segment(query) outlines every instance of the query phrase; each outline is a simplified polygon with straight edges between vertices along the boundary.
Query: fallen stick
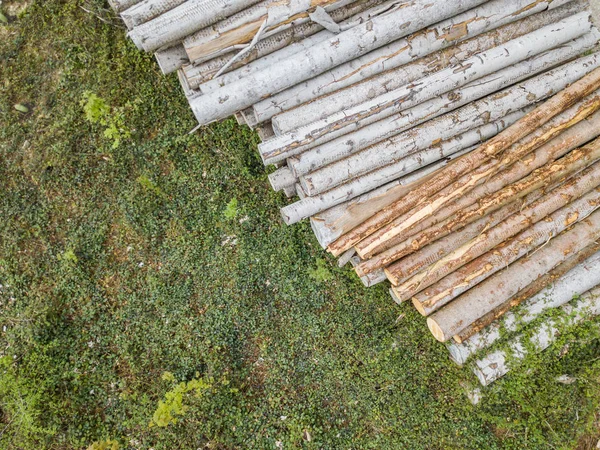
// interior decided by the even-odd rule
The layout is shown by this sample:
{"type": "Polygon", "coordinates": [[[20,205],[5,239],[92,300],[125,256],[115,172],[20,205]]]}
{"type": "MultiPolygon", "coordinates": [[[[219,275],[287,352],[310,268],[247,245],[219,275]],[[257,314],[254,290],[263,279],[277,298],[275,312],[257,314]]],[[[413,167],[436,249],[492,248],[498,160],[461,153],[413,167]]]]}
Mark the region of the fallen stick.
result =
{"type": "MultiPolygon", "coordinates": [[[[544,124],[560,113],[597,89],[600,84],[600,69],[594,69],[581,79],[557,94],[529,113],[524,118],[481,146],[476,150],[461,158],[442,170],[422,189],[416,192],[409,194],[380,212],[351,232],[343,236],[328,248],[333,254],[341,253],[376,231],[385,226],[394,219],[414,208],[418,203],[420,204],[411,220],[416,223],[435,213],[439,209],[447,203],[468,191],[470,187],[478,183],[480,179],[473,179],[456,187],[456,195],[434,203],[426,199],[449,185],[461,175],[468,173],[544,124]]],[[[580,67],[579,64],[585,59],[580,59],[572,63],[562,66],[561,69],[580,67]]],[[[557,73],[558,69],[545,74],[557,73]]]]}
{"type": "Polygon", "coordinates": [[[223,89],[214,91],[190,102],[193,112],[201,125],[223,118],[249,107],[267,96],[285,89],[317,75],[327,70],[409,34],[437,21],[456,14],[480,4],[484,0],[456,0],[450,4],[437,0],[414,0],[408,4],[404,4],[396,10],[376,17],[362,24],[340,33],[334,38],[318,43],[309,50],[299,52],[275,66],[257,73],[252,78],[246,78],[233,82],[223,89]]]}
{"type": "Polygon", "coordinates": [[[600,211],[596,211],[584,220],[576,224],[573,228],[562,233],[530,256],[520,259],[504,270],[495,274],[427,318],[428,327],[436,339],[443,343],[478,319],[495,308],[540,277],[599,238],[600,234],[600,211]]]}
{"type": "Polygon", "coordinates": [[[409,63],[363,80],[327,95],[323,95],[292,109],[278,114],[272,118],[273,125],[278,135],[285,134],[308,124],[316,119],[322,120],[338,112],[343,111],[417,80],[430,75],[451,65],[455,65],[477,54],[556,22],[569,16],[555,18],[556,14],[551,14],[547,12],[532,16],[487,32],[409,63]]]}
{"type": "MultiPolygon", "coordinates": [[[[465,225],[476,218],[470,214],[478,209],[476,202],[488,195],[501,189],[507,185],[517,181],[528,175],[534,170],[553,160],[561,157],[573,149],[583,145],[598,136],[600,128],[600,112],[597,112],[566,130],[553,139],[498,173],[484,183],[480,184],[471,191],[451,203],[426,220],[420,222],[408,230],[374,248],[368,252],[360,251],[362,259],[370,258],[386,251],[388,257],[393,255],[390,249],[395,248],[396,254],[396,260],[436,240],[449,230],[465,225]],[[405,239],[404,235],[411,235],[405,239]]],[[[570,112],[567,110],[550,121],[545,127],[557,122],[570,112]]],[[[369,237],[357,245],[361,248],[368,243],[369,237]]],[[[493,164],[493,160],[484,164],[493,164]]]]}
{"type": "MultiPolygon", "coordinates": [[[[569,226],[593,212],[600,202],[600,190],[597,189],[588,193],[573,203],[563,206],[543,220],[536,223],[510,240],[483,254],[413,297],[413,305],[422,315],[427,316],[449,303],[455,298],[531,251],[533,251],[569,226]]],[[[564,194],[570,201],[591,185],[600,183],[600,168],[595,168],[594,174],[596,181],[589,181],[589,177],[581,177],[582,182],[586,187],[579,186],[575,189],[571,188],[569,194],[564,194]],[[587,182],[582,180],[588,178],[587,182]]],[[[567,200],[556,203],[559,207],[565,204],[567,200]]]]}
{"type": "Polygon", "coordinates": [[[475,362],[474,372],[483,386],[487,386],[507,373],[516,362],[525,358],[530,351],[539,352],[547,348],[555,341],[561,330],[572,326],[586,319],[600,314],[600,288],[594,288],[583,295],[581,299],[572,301],[560,308],[562,315],[555,317],[551,317],[537,326],[528,335],[519,335],[510,342],[507,350],[497,350],[475,362]]]}
{"type": "MultiPolygon", "coordinates": [[[[580,295],[600,284],[600,243],[594,243],[570,258],[542,277],[510,299],[510,306],[502,308],[504,315],[501,320],[488,324],[487,328],[473,334],[459,343],[454,342],[447,346],[452,360],[462,366],[473,354],[493,344],[501,338],[501,329],[505,332],[514,332],[523,327],[548,309],[559,307],[568,302],[574,297],[580,295]],[[523,301],[527,300],[518,312],[506,312],[511,308],[523,301]]],[[[501,316],[496,315],[494,320],[501,316]]]]}
{"type": "Polygon", "coordinates": [[[315,146],[351,132],[375,122],[382,120],[465,85],[473,81],[494,73],[577,38],[590,30],[589,13],[583,12],[549,25],[480,53],[457,64],[448,67],[362,103],[286,133],[260,145],[259,150],[264,161],[272,160],[276,157],[286,157],[300,153],[315,146]]]}
{"type": "Polygon", "coordinates": [[[155,18],[136,27],[129,32],[129,36],[139,49],[151,52],[174,45],[193,33],[257,3],[260,0],[187,0],[186,2],[174,8],[155,18]]]}
{"type": "MultiPolygon", "coordinates": [[[[495,227],[485,232],[444,257],[431,266],[415,275],[401,285],[397,287],[395,291],[398,296],[405,299],[410,298],[456,270],[535,223],[573,199],[571,190],[572,186],[568,183],[552,191],[517,214],[510,217],[495,227]]],[[[600,138],[592,143],[580,149],[575,150],[559,160],[535,171],[529,176],[517,183],[511,185],[486,199],[481,209],[485,210],[489,204],[503,205],[528,194],[543,186],[547,186],[582,169],[600,157],[600,138]]],[[[589,184],[585,183],[577,189],[591,189],[589,184]]],[[[593,185],[594,181],[593,177],[587,182],[593,185]]],[[[594,171],[593,175],[598,178],[598,172],[594,171]]]]}
{"type": "MultiPolygon", "coordinates": [[[[254,104],[253,108],[257,123],[268,120],[277,114],[353,84],[389,69],[401,66],[419,58],[451,46],[461,41],[498,27],[555,7],[569,10],[569,15],[585,9],[584,3],[576,2],[562,6],[569,1],[514,0],[509,4],[502,0],[494,0],[438,23],[411,35],[340,65],[320,75],[298,84],[278,94],[273,95],[254,104]]],[[[563,12],[550,11],[549,14],[555,17],[550,23],[564,18],[563,12]]]]}

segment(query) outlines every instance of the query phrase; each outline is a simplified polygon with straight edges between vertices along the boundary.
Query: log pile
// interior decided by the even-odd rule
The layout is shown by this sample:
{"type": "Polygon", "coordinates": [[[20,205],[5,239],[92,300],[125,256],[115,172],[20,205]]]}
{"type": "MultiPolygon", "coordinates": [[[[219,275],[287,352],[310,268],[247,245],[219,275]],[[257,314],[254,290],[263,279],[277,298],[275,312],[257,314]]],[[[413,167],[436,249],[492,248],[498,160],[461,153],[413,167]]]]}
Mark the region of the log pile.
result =
{"type": "Polygon", "coordinates": [[[425,317],[432,336],[447,345],[453,360],[461,365],[469,362],[484,386],[508,372],[508,354],[520,359],[528,352],[548,348],[558,330],[600,313],[600,94],[600,52],[595,52],[600,33],[592,24],[586,0],[353,0],[109,0],[129,29],[129,36],[142,51],[154,52],[163,73],[176,72],[200,127],[235,114],[237,121],[256,129],[263,142],[257,147],[264,164],[276,166],[268,177],[273,188],[297,199],[280,210],[287,225],[309,219],[319,243],[343,264],[351,263],[366,287],[389,280],[395,302],[410,302],[425,317]],[[549,319],[546,312],[552,309],[563,312],[549,319]]]}

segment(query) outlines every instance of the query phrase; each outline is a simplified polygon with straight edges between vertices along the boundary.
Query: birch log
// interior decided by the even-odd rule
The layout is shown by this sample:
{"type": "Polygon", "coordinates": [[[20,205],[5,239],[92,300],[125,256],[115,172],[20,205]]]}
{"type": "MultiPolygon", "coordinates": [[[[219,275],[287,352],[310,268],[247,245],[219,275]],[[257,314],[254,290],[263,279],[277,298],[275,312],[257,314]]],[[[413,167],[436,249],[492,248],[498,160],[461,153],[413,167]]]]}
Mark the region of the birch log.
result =
{"type": "Polygon", "coordinates": [[[546,12],[501,27],[470,39],[394,69],[389,70],[354,84],[348,87],[320,97],[277,115],[272,118],[274,128],[278,135],[288,133],[317,119],[324,119],[333,114],[350,108],[365,102],[438,71],[449,65],[454,65],[471,57],[476,54],[493,48],[564,18],[560,17],[556,20],[549,20],[556,15],[546,12]]]}
{"type": "Polygon", "coordinates": [[[290,170],[287,166],[284,166],[271,173],[268,177],[270,183],[272,187],[275,191],[279,191],[284,189],[290,186],[294,186],[296,183],[296,179],[293,175],[290,170]]]}
{"type": "MultiPolygon", "coordinates": [[[[495,227],[482,233],[476,238],[470,241],[444,257],[428,268],[410,278],[395,290],[397,295],[406,299],[425,289],[506,240],[547,216],[573,199],[579,189],[591,189],[596,181],[593,177],[598,177],[598,172],[594,171],[591,179],[587,178],[585,183],[575,189],[568,183],[555,189],[517,214],[510,217],[495,227]]],[[[582,149],[575,150],[560,160],[534,172],[527,178],[502,190],[486,201],[502,205],[504,201],[496,198],[508,198],[512,201],[533,191],[580,170],[600,157],[600,138],[582,149]]],[[[483,271],[478,266],[477,271],[483,271]]],[[[439,299],[434,298],[434,302],[439,299]]]]}
{"type": "MultiPolygon", "coordinates": [[[[269,98],[260,101],[253,106],[257,122],[268,120],[277,114],[382,72],[408,63],[423,56],[433,53],[461,41],[498,27],[532,15],[538,12],[563,5],[569,1],[546,1],[518,0],[508,3],[502,0],[493,0],[471,10],[443,21],[406,38],[398,40],[389,45],[352,60],[307,81],[269,98]]],[[[574,12],[583,10],[580,1],[572,4],[563,7],[574,12]]],[[[549,23],[560,19],[562,14],[557,12],[556,18],[549,23]]]]}
{"type": "MultiPolygon", "coordinates": [[[[355,245],[358,253],[364,258],[369,258],[410,238],[413,248],[418,248],[436,239],[437,235],[445,230],[465,225],[493,209],[495,205],[488,203],[488,209],[482,208],[488,198],[498,191],[530,174],[535,170],[564,155],[574,148],[587,142],[598,135],[597,125],[600,119],[599,114],[593,114],[589,119],[573,124],[576,119],[587,112],[590,105],[600,105],[600,91],[553,118],[548,123],[507,149],[506,155],[512,154],[512,157],[486,161],[473,173],[488,173],[487,178],[479,177],[480,183],[472,189],[420,222],[409,223],[411,212],[402,215],[355,245]],[[531,153],[527,153],[544,140],[558,135],[531,153]],[[502,167],[507,168],[494,173],[494,169],[502,167]],[[431,228],[441,223],[437,230],[431,228]],[[567,130],[561,133],[565,128],[571,126],[567,130]]],[[[438,192],[440,196],[449,196],[453,194],[453,184],[438,192]]]]}
{"type": "Polygon", "coordinates": [[[203,62],[227,53],[251,42],[257,33],[261,32],[259,39],[278,33],[296,24],[300,25],[309,21],[309,14],[319,7],[323,7],[327,12],[348,5],[353,0],[292,0],[285,2],[278,0],[264,0],[251,7],[237,13],[211,26],[198,31],[184,40],[183,44],[191,61],[198,62],[203,62]]]}
{"type": "MultiPolygon", "coordinates": [[[[205,93],[219,88],[234,81],[250,75],[290,56],[299,51],[304,50],[334,35],[316,23],[311,22],[294,26],[272,36],[264,38],[257,42],[253,49],[243,56],[238,58],[220,77],[212,79],[238,52],[234,52],[217,57],[205,62],[187,66],[184,70],[189,83],[195,89],[199,88],[205,93]]],[[[385,6],[388,2],[381,4],[380,0],[359,0],[347,6],[339,8],[331,12],[330,17],[343,28],[360,24],[379,11],[379,6],[385,6]]]]}
{"type": "Polygon", "coordinates": [[[129,36],[139,49],[152,52],[162,48],[168,47],[181,41],[186,37],[195,32],[257,3],[260,0],[187,0],[186,2],[147,22],[131,30],[129,36]]]}
{"type": "Polygon", "coordinates": [[[142,0],[123,11],[120,15],[127,27],[131,29],[159,16],[164,13],[184,3],[187,0],[142,0]]]}
{"type": "MultiPolygon", "coordinates": [[[[561,157],[575,148],[583,145],[596,137],[600,134],[600,112],[597,112],[568,129],[536,150],[495,175],[469,192],[438,211],[437,213],[404,232],[368,252],[361,251],[361,258],[370,258],[374,255],[390,250],[395,247],[399,258],[404,257],[409,249],[416,250],[440,237],[440,233],[466,224],[477,216],[471,214],[478,210],[477,201],[528,175],[534,170],[553,160],[561,157]]],[[[357,245],[361,250],[371,238],[372,235],[357,245]]],[[[548,122],[544,127],[569,112],[567,111],[548,122]]],[[[493,160],[483,165],[493,164],[493,160]]]]}
{"type": "MultiPolygon", "coordinates": [[[[572,203],[563,207],[506,242],[462,267],[413,297],[413,304],[422,315],[427,316],[450,302],[455,298],[531,251],[545,243],[569,226],[590,214],[600,205],[600,189],[595,189],[572,203]]],[[[569,201],[584,189],[577,189],[570,188],[572,192],[567,195],[569,201]]],[[[596,181],[588,181],[588,186],[593,183],[600,184],[599,169],[595,170],[596,181]]],[[[564,202],[558,202],[559,207],[564,202]]]]}
{"type": "Polygon", "coordinates": [[[505,314],[512,308],[519,305],[533,296],[554,281],[597,252],[600,248],[600,242],[594,242],[560,264],[542,276],[510,298],[471,324],[460,332],[453,336],[454,343],[463,343],[505,314]]]}
{"type": "Polygon", "coordinates": [[[319,143],[326,142],[393,115],[465,85],[472,81],[497,72],[519,62],[577,38],[590,30],[589,13],[583,12],[554,24],[542,28],[478,54],[454,66],[450,66],[414,82],[405,84],[398,88],[343,111],[335,113],[321,120],[313,122],[262,144],[259,149],[265,161],[282,155],[286,157],[312,148],[319,143]]]}
{"type": "Polygon", "coordinates": [[[174,72],[189,62],[185,50],[181,44],[176,44],[174,46],[155,52],[155,58],[162,73],[166,75],[174,72]]]}
{"type": "Polygon", "coordinates": [[[561,331],[582,321],[600,314],[600,288],[595,288],[585,293],[580,300],[573,300],[561,308],[561,314],[556,317],[552,317],[537,326],[527,335],[520,335],[510,342],[508,349],[504,350],[499,349],[480,359],[475,362],[474,372],[483,386],[487,386],[507,373],[516,362],[525,358],[532,347],[535,352],[539,352],[547,348],[554,342],[561,331]]]}
{"type": "Polygon", "coordinates": [[[247,108],[267,96],[285,89],[315,76],[329,69],[389,43],[442,19],[458,14],[483,2],[483,0],[456,0],[450,4],[439,0],[414,0],[385,15],[378,16],[365,23],[342,32],[336,36],[313,46],[310,51],[299,52],[292,57],[280,62],[277,66],[256,73],[251,79],[245,78],[229,84],[226,88],[206,94],[201,101],[197,99],[189,103],[200,124],[205,124],[228,116],[237,111],[247,108]]]}
{"type": "MultiPolygon", "coordinates": [[[[472,150],[472,145],[494,135],[523,116],[522,112],[516,111],[507,115],[501,120],[497,120],[492,123],[487,123],[477,128],[468,130],[463,133],[441,142],[432,142],[429,148],[402,159],[397,162],[352,180],[347,183],[314,197],[308,197],[281,209],[282,217],[285,223],[294,223],[351,199],[396,179],[404,174],[412,172],[442,158],[453,159],[472,150]]],[[[491,116],[487,118],[494,121],[495,117],[491,116]]]]}
{"type": "Polygon", "coordinates": [[[123,11],[141,1],[142,0],[108,0],[109,3],[115,12],[119,13],[123,11]]]}
{"type": "MultiPolygon", "coordinates": [[[[370,152],[380,151],[382,156],[376,157],[384,162],[389,148],[394,146],[396,139],[403,139],[398,135],[414,127],[458,108],[557,65],[561,62],[570,59],[595,45],[598,35],[589,33],[564,46],[546,52],[485,77],[445,94],[422,103],[414,107],[396,114],[392,117],[369,125],[303,152],[292,159],[291,168],[297,176],[304,176],[306,186],[313,185],[315,189],[325,189],[340,177],[334,174],[330,181],[329,174],[339,169],[342,164],[353,164],[353,171],[360,170],[354,159],[349,159],[345,162],[340,161],[371,146],[370,152]],[[324,167],[339,161],[337,166],[324,167]],[[313,171],[314,175],[305,175],[313,171]]],[[[365,171],[376,163],[377,159],[364,159],[365,171]]],[[[405,136],[409,136],[411,132],[407,132],[405,136]]]]}
{"type": "MultiPolygon", "coordinates": [[[[341,238],[329,247],[331,253],[343,252],[366,237],[384,226],[395,218],[407,212],[420,202],[422,211],[415,214],[414,223],[418,222],[434,212],[446,203],[463,194],[468,186],[457,186],[456,195],[451,199],[445,199],[437,204],[421,200],[433,195],[452,183],[458,177],[473,170],[498,153],[507,148],[533,131],[598,88],[600,84],[600,70],[596,69],[597,62],[592,62],[583,58],[543,75],[556,75],[559,70],[581,68],[583,73],[588,73],[583,78],[557,94],[529,113],[521,120],[487,142],[474,151],[439,172],[422,190],[410,194],[381,211],[363,224],[341,238]],[[591,63],[593,65],[583,68],[580,64],[586,65],[591,63]]],[[[473,178],[469,184],[476,184],[478,180],[473,178]]],[[[542,76],[531,79],[537,81],[542,80],[542,76]]],[[[566,85],[573,80],[569,80],[560,87],[566,85]]],[[[519,84],[522,86],[532,80],[519,84]]]]}
{"type": "Polygon", "coordinates": [[[582,294],[600,284],[600,255],[597,244],[591,247],[595,253],[580,262],[580,253],[568,259],[568,263],[579,261],[568,271],[524,303],[522,307],[517,313],[509,312],[501,319],[461,343],[452,343],[448,347],[452,360],[461,366],[475,353],[493,344],[501,338],[501,329],[505,332],[514,332],[528,324],[544,312],[552,308],[557,308],[568,302],[574,297],[582,294]]]}
{"type": "Polygon", "coordinates": [[[600,211],[596,211],[586,219],[578,223],[572,228],[562,233],[545,246],[526,258],[522,258],[504,270],[495,274],[427,318],[428,327],[436,339],[442,342],[446,341],[479,318],[495,308],[540,277],[599,238],[600,234],[600,211]]]}

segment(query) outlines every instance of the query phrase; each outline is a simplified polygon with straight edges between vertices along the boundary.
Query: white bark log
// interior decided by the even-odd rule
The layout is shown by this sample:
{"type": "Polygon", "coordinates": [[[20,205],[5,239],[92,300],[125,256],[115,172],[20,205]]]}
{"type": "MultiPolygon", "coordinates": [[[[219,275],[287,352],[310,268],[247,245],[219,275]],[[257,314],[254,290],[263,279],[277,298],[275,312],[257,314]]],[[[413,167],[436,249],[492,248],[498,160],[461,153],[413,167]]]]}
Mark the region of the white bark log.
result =
{"type": "Polygon", "coordinates": [[[187,0],[142,0],[125,10],[120,14],[127,27],[131,29],[159,16],[164,13],[184,3],[187,0]]]}
{"type": "MultiPolygon", "coordinates": [[[[498,27],[532,15],[546,9],[560,6],[569,2],[521,0],[511,1],[509,5],[505,0],[493,0],[464,13],[443,21],[404,39],[400,39],[389,45],[352,60],[318,76],[308,80],[269,98],[260,101],[253,106],[257,122],[268,120],[277,114],[295,107],[326,94],[336,91],[379,73],[400,66],[469,38],[498,27]]],[[[573,9],[570,4],[564,7],[575,12],[582,9],[578,1],[573,9]]],[[[563,13],[549,13],[556,14],[556,21],[563,13]]]]}
{"type": "Polygon", "coordinates": [[[297,179],[291,172],[287,166],[284,166],[267,176],[272,187],[275,191],[279,191],[291,186],[295,186],[297,179]]]}
{"type": "Polygon", "coordinates": [[[189,62],[186,51],[180,43],[176,45],[156,52],[155,57],[162,73],[166,75],[174,72],[189,62]]]}
{"type": "Polygon", "coordinates": [[[333,114],[344,111],[413,82],[449,66],[453,66],[479,53],[501,45],[506,42],[517,38],[563,19],[548,21],[553,15],[547,12],[540,15],[535,15],[518,22],[509,24],[492,31],[483,34],[410,63],[374,76],[328,95],[317,98],[298,107],[277,115],[272,119],[275,132],[279,135],[287,133],[306,125],[317,119],[325,119],[333,114]]]}
{"type": "MultiPolygon", "coordinates": [[[[568,200],[555,201],[553,207],[557,206],[561,208],[548,216],[545,220],[539,221],[513,238],[448,275],[437,283],[413,297],[413,304],[422,315],[428,315],[449,303],[455,298],[509,265],[529,252],[534,250],[574,223],[583,219],[593,212],[600,203],[600,191],[596,189],[570,204],[563,206],[568,200]]],[[[569,200],[574,198],[591,185],[600,183],[600,167],[596,167],[592,174],[581,177],[581,184],[575,188],[571,187],[568,193],[564,194],[569,200]],[[597,180],[590,180],[590,176],[595,176],[597,180]]],[[[556,189],[562,193],[565,189],[556,189]]]]}
{"type": "Polygon", "coordinates": [[[129,35],[138,48],[150,52],[173,45],[181,41],[186,37],[195,32],[255,4],[259,0],[188,0],[179,6],[168,11],[160,16],[141,25],[130,31],[129,35]]]}
{"type": "Polygon", "coordinates": [[[237,111],[247,108],[267,96],[285,89],[315,76],[331,68],[362,55],[442,19],[458,14],[483,2],[483,0],[455,0],[451,4],[438,0],[415,0],[410,3],[385,15],[380,15],[365,23],[340,33],[335,37],[317,44],[308,51],[299,52],[276,66],[259,72],[252,77],[239,80],[230,84],[225,88],[206,94],[201,101],[196,100],[191,102],[192,109],[200,124],[205,124],[228,116],[237,111]]]}
{"type": "Polygon", "coordinates": [[[142,0],[108,0],[108,2],[115,12],[119,13],[136,4],[140,2],[142,0]]]}
{"type": "Polygon", "coordinates": [[[499,349],[480,359],[475,362],[474,372],[483,386],[487,386],[506,374],[511,368],[510,359],[512,363],[527,357],[529,347],[527,340],[533,345],[534,351],[540,352],[549,347],[556,339],[560,332],[584,320],[600,314],[600,288],[594,288],[583,295],[581,299],[572,301],[561,307],[561,316],[549,318],[537,326],[527,335],[519,335],[510,342],[506,350],[499,349]]]}
{"type": "MultiPolygon", "coordinates": [[[[301,177],[301,182],[309,194],[313,195],[331,188],[348,178],[376,168],[379,160],[363,160],[363,168],[356,164],[359,160],[358,155],[362,151],[380,155],[379,158],[385,165],[390,147],[397,147],[390,142],[406,140],[419,125],[427,129],[436,118],[442,120],[445,114],[467,104],[461,114],[469,109],[469,103],[491,94],[507,86],[541,72],[580,53],[580,50],[591,48],[597,40],[589,34],[568,45],[545,53],[473,82],[468,85],[432,99],[394,116],[392,119],[383,120],[300,154],[291,168],[296,175],[301,177]],[[341,166],[345,170],[352,166],[351,172],[339,172],[341,166]]],[[[405,149],[408,153],[412,151],[409,146],[405,149]]]]}
{"type": "MultiPolygon", "coordinates": [[[[347,180],[378,168],[395,162],[432,145],[441,139],[445,139],[491,120],[496,120],[519,108],[523,108],[563,88],[568,84],[581,76],[580,70],[586,72],[593,69],[577,63],[571,63],[553,71],[534,77],[505,90],[467,105],[461,108],[394,136],[311,174],[311,182],[315,174],[330,175],[333,184],[337,183],[341,172],[345,175],[347,180]],[[559,78],[559,72],[566,78],[559,78]]],[[[600,54],[593,57],[594,64],[600,64],[600,54]]]]}
{"type": "Polygon", "coordinates": [[[559,307],[570,301],[573,297],[578,296],[600,284],[600,251],[582,263],[578,265],[553,283],[525,302],[517,312],[509,312],[502,318],[460,344],[452,343],[448,347],[452,360],[461,366],[475,353],[492,345],[500,339],[503,332],[514,332],[528,324],[541,314],[550,309],[559,307]]]}
{"type": "Polygon", "coordinates": [[[578,223],[572,228],[555,237],[549,244],[540,248],[533,254],[514,263],[503,271],[497,273],[464,294],[432,315],[427,320],[428,326],[434,337],[439,341],[444,342],[476,320],[499,305],[525,287],[572,255],[580,251],[585,247],[600,237],[600,211],[596,211],[586,219],[578,223]]]}
{"type": "MultiPolygon", "coordinates": [[[[190,86],[201,89],[203,93],[211,92],[232,82],[251,75],[289,57],[295,53],[306,49],[335,35],[331,32],[324,29],[318,24],[312,22],[295,26],[269,37],[260,40],[249,54],[234,63],[229,71],[214,79],[211,78],[236,55],[236,51],[199,64],[190,65],[184,69],[190,86]]],[[[342,28],[358,25],[380,11],[380,7],[391,4],[393,0],[381,4],[380,0],[359,0],[354,3],[331,12],[332,19],[339,23],[342,28]]]]}

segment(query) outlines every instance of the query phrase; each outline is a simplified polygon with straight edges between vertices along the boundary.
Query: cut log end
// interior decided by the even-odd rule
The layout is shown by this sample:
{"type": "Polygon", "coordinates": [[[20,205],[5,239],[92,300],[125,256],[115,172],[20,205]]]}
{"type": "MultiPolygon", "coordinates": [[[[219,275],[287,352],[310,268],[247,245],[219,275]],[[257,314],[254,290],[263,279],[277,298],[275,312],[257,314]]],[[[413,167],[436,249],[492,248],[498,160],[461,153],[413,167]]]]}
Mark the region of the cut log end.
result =
{"type": "Polygon", "coordinates": [[[415,308],[422,316],[427,316],[428,314],[423,305],[416,297],[412,297],[412,302],[415,308]]]}
{"type": "Polygon", "coordinates": [[[436,319],[429,317],[431,318],[427,318],[427,325],[430,331],[437,341],[441,342],[445,342],[447,341],[449,337],[445,335],[444,331],[442,329],[435,320],[436,319]]]}

